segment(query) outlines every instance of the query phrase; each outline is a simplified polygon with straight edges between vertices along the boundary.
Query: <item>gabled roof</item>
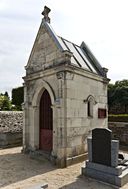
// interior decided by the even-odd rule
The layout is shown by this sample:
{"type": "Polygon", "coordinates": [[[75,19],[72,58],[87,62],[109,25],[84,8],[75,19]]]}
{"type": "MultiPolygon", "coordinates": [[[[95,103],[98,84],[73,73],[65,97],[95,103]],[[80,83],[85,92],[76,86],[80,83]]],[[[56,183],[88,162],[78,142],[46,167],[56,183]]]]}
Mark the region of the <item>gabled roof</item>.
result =
{"type": "Polygon", "coordinates": [[[73,53],[73,56],[71,58],[71,64],[76,65],[74,66],[80,67],[87,70],[87,71],[100,75],[104,77],[106,77],[104,71],[100,64],[94,56],[90,50],[84,42],[79,46],[61,37],[56,35],[56,34],[52,28],[50,24],[43,19],[42,23],[46,28],[54,41],[59,49],[62,51],[68,51],[73,53]]]}
{"type": "Polygon", "coordinates": [[[67,50],[73,53],[73,57],[71,59],[71,63],[82,68],[84,68],[91,72],[97,73],[98,75],[98,71],[93,65],[90,61],[89,58],[84,51],[82,47],[75,44],[61,37],[58,37],[58,39],[60,43],[64,50],[67,50]]]}

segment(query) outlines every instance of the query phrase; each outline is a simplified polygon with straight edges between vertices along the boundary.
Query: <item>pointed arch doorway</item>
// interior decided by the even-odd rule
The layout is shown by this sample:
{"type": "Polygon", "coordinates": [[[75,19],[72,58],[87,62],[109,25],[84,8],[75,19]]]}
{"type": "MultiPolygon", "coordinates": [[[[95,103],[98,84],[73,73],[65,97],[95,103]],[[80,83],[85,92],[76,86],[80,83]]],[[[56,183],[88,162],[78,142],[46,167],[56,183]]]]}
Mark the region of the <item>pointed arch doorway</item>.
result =
{"type": "Polygon", "coordinates": [[[45,89],[41,97],[40,102],[40,115],[39,113],[40,117],[39,120],[40,120],[39,137],[39,149],[45,151],[50,152],[52,151],[53,141],[53,114],[51,106],[52,105],[51,103],[51,99],[49,94],[47,90],[45,89]]]}

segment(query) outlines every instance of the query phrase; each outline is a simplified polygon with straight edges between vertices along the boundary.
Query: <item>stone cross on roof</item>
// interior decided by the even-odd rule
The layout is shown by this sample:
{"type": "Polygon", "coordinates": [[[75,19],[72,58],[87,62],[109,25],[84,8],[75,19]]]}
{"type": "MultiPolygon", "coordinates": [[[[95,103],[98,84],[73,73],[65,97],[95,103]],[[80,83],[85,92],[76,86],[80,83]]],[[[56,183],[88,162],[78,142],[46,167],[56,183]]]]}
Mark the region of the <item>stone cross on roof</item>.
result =
{"type": "Polygon", "coordinates": [[[51,10],[51,9],[46,6],[44,6],[44,11],[43,9],[42,15],[44,15],[44,20],[49,23],[50,23],[50,17],[49,19],[48,15],[51,10]]]}

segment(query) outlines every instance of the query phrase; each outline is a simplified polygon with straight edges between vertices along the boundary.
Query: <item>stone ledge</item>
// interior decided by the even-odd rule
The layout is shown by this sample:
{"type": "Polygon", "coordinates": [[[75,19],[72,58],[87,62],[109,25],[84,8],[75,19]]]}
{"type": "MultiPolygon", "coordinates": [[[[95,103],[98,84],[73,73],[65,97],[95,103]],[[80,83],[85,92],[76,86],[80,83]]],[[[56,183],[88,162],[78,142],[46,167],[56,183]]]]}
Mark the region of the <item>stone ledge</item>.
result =
{"type": "Polygon", "coordinates": [[[70,158],[70,157],[66,159],[66,166],[72,165],[78,163],[79,163],[86,160],[88,157],[88,153],[86,153],[76,156],[70,158]]]}
{"type": "Polygon", "coordinates": [[[86,163],[86,168],[90,168],[95,170],[104,172],[110,174],[114,175],[118,175],[118,176],[122,174],[122,166],[117,166],[116,168],[107,166],[101,164],[90,162],[87,160],[86,163]]]}
{"type": "MultiPolygon", "coordinates": [[[[111,173],[110,175],[110,169],[108,169],[108,166],[104,166],[104,164],[102,168],[101,169],[101,165],[97,164],[95,167],[93,162],[92,164],[91,162],[86,166],[88,167],[82,167],[82,175],[88,176],[95,179],[111,184],[117,186],[121,187],[121,186],[125,185],[128,181],[128,167],[126,170],[122,171],[123,172],[119,175],[116,175],[114,174],[119,171],[115,170],[113,170],[113,174],[111,173]],[[99,165],[99,169],[98,171],[98,167],[99,165]],[[93,168],[96,167],[96,169],[93,168]],[[103,167],[103,171],[102,169],[103,167]]],[[[112,169],[114,169],[113,167],[112,169]]]]}

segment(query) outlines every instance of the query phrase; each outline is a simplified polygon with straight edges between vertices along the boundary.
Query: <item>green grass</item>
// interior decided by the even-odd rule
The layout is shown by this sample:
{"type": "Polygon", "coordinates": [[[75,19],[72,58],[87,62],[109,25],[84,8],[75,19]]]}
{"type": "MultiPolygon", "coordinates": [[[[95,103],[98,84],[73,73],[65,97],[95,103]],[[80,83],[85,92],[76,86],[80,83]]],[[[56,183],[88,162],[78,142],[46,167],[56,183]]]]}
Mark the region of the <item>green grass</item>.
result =
{"type": "Polygon", "coordinates": [[[128,114],[119,114],[117,115],[112,114],[108,115],[108,121],[113,122],[128,122],[128,114]]]}
{"type": "Polygon", "coordinates": [[[110,114],[107,116],[112,117],[128,117],[128,114],[110,114]]]}

